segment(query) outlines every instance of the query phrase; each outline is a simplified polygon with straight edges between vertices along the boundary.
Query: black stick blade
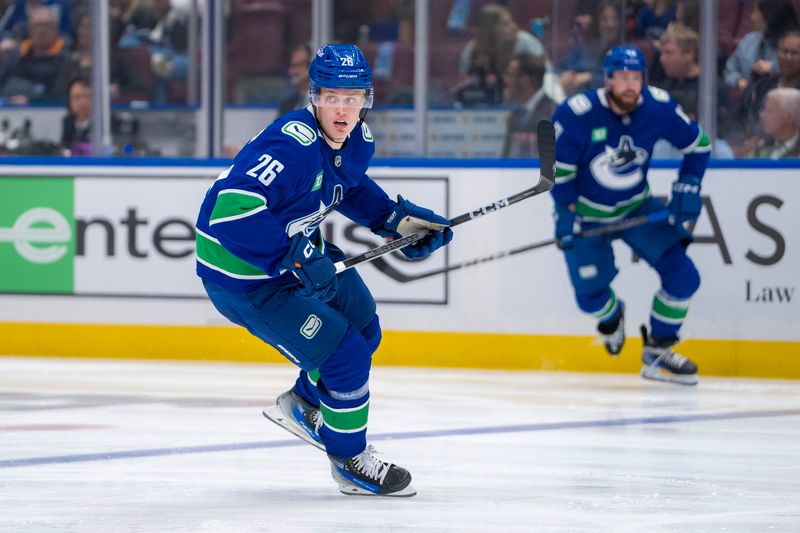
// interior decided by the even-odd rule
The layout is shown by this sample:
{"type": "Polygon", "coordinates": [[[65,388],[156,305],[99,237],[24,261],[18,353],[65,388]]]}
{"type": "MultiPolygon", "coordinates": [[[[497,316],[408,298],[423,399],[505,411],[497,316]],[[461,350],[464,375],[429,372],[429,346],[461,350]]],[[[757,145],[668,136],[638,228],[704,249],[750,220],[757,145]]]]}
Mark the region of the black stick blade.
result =
{"type": "Polygon", "coordinates": [[[553,124],[548,120],[541,120],[537,126],[537,137],[540,165],[540,170],[541,178],[548,181],[553,185],[555,180],[555,132],[553,124]]]}

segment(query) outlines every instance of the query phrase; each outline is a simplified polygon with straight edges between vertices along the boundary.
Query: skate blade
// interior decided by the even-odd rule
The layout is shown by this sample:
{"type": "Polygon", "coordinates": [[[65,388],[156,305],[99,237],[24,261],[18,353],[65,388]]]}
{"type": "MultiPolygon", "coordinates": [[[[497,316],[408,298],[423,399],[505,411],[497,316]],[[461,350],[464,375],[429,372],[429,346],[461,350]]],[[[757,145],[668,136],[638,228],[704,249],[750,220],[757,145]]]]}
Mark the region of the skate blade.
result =
{"type": "Polygon", "coordinates": [[[322,451],[326,451],[322,443],[315,440],[305,432],[305,430],[294,425],[280,409],[277,405],[266,408],[262,412],[263,416],[277,425],[315,447],[322,451]]]}
{"type": "Polygon", "coordinates": [[[647,365],[643,365],[641,371],[641,376],[646,379],[665,382],[673,383],[690,386],[697,385],[698,379],[696,374],[683,375],[673,374],[656,367],[654,367],[647,365]]]}
{"type": "Polygon", "coordinates": [[[357,486],[348,484],[339,484],[339,491],[343,494],[350,496],[367,496],[390,497],[412,497],[416,495],[417,491],[410,484],[405,488],[395,492],[387,494],[376,493],[368,491],[357,486]]]}

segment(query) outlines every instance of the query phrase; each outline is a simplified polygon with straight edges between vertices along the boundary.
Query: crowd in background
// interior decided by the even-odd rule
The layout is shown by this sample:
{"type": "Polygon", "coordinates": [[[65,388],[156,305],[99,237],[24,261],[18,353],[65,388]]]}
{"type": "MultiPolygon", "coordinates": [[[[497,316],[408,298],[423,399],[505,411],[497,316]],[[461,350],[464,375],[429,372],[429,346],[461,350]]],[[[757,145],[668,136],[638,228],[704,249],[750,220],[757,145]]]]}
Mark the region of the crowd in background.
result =
{"type": "MultiPolygon", "coordinates": [[[[504,0],[430,0],[429,104],[439,107],[511,109],[502,155],[506,157],[535,157],[535,124],[570,95],[603,86],[602,60],[609,47],[626,41],[641,47],[649,62],[648,83],[668,90],[691,118],[698,118],[701,70],[699,60],[699,0],[504,0]]],[[[717,157],[794,157],[798,150],[797,134],[800,122],[800,27],[797,0],[719,0],[718,59],[714,76],[717,81],[717,157]]],[[[89,117],[77,111],[75,101],[91,100],[92,46],[90,0],[0,0],[0,107],[63,103],[68,111],[60,152],[79,154],[84,147],[74,144],[88,128],[89,117]]],[[[223,3],[226,17],[226,102],[232,104],[279,106],[281,111],[304,105],[311,36],[311,0],[229,0],[223,3]]],[[[150,106],[188,104],[188,66],[200,57],[190,58],[189,32],[191,2],[187,0],[109,0],[110,71],[112,103],[119,104],[143,102],[150,106]]],[[[359,44],[373,67],[377,103],[387,105],[413,104],[414,0],[335,0],[332,7],[334,39],[359,44]]],[[[670,157],[669,147],[656,155],[670,157]]]]}

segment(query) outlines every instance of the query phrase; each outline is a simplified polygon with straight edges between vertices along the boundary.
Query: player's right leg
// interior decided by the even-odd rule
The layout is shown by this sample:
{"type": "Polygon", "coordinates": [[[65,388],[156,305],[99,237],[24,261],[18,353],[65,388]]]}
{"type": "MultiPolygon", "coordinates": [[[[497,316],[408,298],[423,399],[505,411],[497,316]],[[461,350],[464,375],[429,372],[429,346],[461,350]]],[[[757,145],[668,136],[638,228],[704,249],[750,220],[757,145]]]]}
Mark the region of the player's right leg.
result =
{"type": "Polygon", "coordinates": [[[625,340],[624,327],[624,303],[618,298],[610,285],[617,273],[610,240],[602,236],[584,239],[577,239],[573,247],[564,251],[566,261],[577,304],[582,311],[593,316],[598,322],[597,328],[602,338],[605,349],[614,357],[620,353],[625,340]]]}

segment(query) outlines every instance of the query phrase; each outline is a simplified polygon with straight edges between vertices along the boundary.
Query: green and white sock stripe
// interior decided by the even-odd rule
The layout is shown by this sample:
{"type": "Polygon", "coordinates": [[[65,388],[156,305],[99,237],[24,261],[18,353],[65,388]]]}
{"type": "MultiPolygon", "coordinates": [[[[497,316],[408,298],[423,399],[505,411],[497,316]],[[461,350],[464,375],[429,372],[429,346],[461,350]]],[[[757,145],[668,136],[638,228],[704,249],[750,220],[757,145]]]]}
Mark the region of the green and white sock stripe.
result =
{"type": "Polygon", "coordinates": [[[591,314],[599,321],[603,321],[612,316],[616,311],[618,307],[618,301],[615,293],[613,289],[611,289],[611,295],[609,299],[605,304],[602,309],[591,314]]]}
{"type": "Polygon", "coordinates": [[[249,191],[234,189],[225,189],[218,193],[214,208],[209,219],[209,225],[232,221],[247,217],[265,210],[267,202],[264,196],[249,191]]]}
{"type": "Polygon", "coordinates": [[[314,370],[307,372],[308,381],[315,387],[317,387],[317,385],[320,375],[319,369],[314,369],[314,370]]]}
{"type": "Polygon", "coordinates": [[[662,290],[654,295],[651,312],[651,315],[658,320],[668,324],[681,325],[687,314],[689,305],[689,300],[676,299],[662,290]]]}
{"type": "Polygon", "coordinates": [[[236,279],[266,279],[271,278],[264,271],[244,261],[225,249],[217,239],[207,234],[196,228],[196,245],[197,261],[209,268],[217,271],[236,279]]]}
{"type": "Polygon", "coordinates": [[[366,429],[368,420],[369,400],[357,407],[344,409],[334,409],[320,402],[320,408],[322,415],[324,425],[333,431],[339,433],[355,433],[366,429]]]}
{"type": "Polygon", "coordinates": [[[565,183],[575,178],[577,174],[577,165],[569,164],[557,161],[556,166],[555,181],[556,185],[565,183]]]}
{"type": "Polygon", "coordinates": [[[584,221],[612,222],[620,220],[628,214],[636,209],[646,200],[650,193],[649,186],[646,186],[644,190],[638,194],[628,199],[619,202],[613,205],[607,205],[594,202],[582,196],[578,196],[578,201],[576,207],[576,213],[582,217],[584,221]]]}
{"type": "Polygon", "coordinates": [[[684,153],[700,153],[707,152],[711,151],[712,147],[711,142],[708,136],[704,130],[701,127],[698,136],[689,146],[680,151],[684,153]]]}

